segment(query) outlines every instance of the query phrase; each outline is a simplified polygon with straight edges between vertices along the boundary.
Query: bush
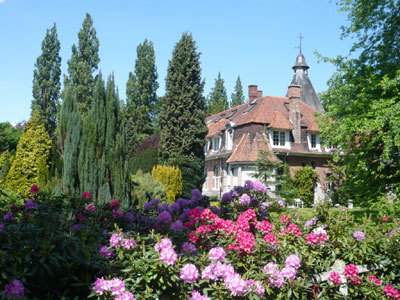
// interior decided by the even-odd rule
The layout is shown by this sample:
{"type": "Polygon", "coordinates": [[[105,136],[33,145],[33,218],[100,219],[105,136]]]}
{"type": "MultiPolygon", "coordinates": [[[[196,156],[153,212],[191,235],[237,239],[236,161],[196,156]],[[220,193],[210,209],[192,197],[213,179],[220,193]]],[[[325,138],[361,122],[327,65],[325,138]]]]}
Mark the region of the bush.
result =
{"type": "Polygon", "coordinates": [[[0,190],[0,210],[8,210],[12,204],[18,205],[22,205],[24,203],[24,199],[17,193],[13,191],[13,190],[9,188],[4,188],[6,189],[0,190]]]}
{"type": "Polygon", "coordinates": [[[144,173],[151,173],[153,167],[157,165],[158,161],[158,154],[157,150],[153,150],[149,149],[143,151],[139,153],[134,157],[129,160],[130,167],[132,174],[136,174],[138,170],[140,170],[144,173]]]}
{"type": "Polygon", "coordinates": [[[168,190],[167,195],[167,199],[169,203],[173,203],[175,201],[176,197],[182,194],[182,176],[179,167],[158,165],[153,167],[152,171],[152,175],[154,179],[162,183],[168,190]]]}
{"type": "Polygon", "coordinates": [[[137,207],[142,209],[145,203],[151,200],[156,198],[161,199],[166,199],[168,189],[159,181],[153,179],[152,175],[149,173],[144,173],[139,169],[136,174],[132,175],[132,179],[134,187],[133,192],[133,197],[135,204],[136,202],[137,207]]]}
{"type": "Polygon", "coordinates": [[[317,173],[310,166],[306,166],[298,169],[295,171],[295,175],[293,181],[297,189],[299,197],[304,203],[305,207],[311,207],[314,202],[314,186],[318,177],[317,173]]]}

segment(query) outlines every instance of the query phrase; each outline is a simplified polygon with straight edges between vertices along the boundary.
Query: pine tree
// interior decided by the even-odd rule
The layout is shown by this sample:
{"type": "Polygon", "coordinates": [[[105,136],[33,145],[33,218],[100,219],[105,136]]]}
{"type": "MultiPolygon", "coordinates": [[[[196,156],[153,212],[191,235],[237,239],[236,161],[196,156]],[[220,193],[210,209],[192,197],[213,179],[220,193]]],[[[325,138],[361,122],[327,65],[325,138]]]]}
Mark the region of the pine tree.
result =
{"type": "Polygon", "coordinates": [[[209,96],[208,103],[208,114],[210,115],[218,113],[225,110],[229,108],[229,106],[227,94],[226,90],[224,86],[224,81],[221,77],[221,73],[218,73],[218,76],[216,80],[215,78],[215,85],[212,90],[209,96]]]}
{"type": "Polygon", "coordinates": [[[99,49],[99,41],[97,38],[96,33],[91,16],[87,13],[83,23],[82,28],[78,34],[79,41],[78,46],[74,45],[72,47],[72,56],[68,63],[68,67],[69,77],[65,78],[64,86],[72,85],[76,92],[80,110],[83,112],[87,112],[89,110],[91,102],[91,98],[96,79],[93,75],[94,71],[98,69],[98,64],[100,60],[98,53],[99,49]]]}
{"type": "Polygon", "coordinates": [[[37,59],[33,76],[33,98],[31,106],[32,110],[32,115],[35,110],[38,110],[43,120],[43,124],[51,139],[54,139],[56,125],[56,121],[58,101],[60,94],[61,58],[59,54],[60,50],[60,42],[59,42],[55,23],[52,28],[47,30],[46,35],[41,45],[42,53],[37,59]]]}
{"type": "Polygon", "coordinates": [[[192,188],[200,188],[204,181],[204,151],[205,137],[208,131],[205,122],[205,101],[203,95],[204,82],[201,81],[200,55],[197,51],[196,44],[191,34],[184,33],[181,39],[174,48],[172,58],[169,62],[168,71],[166,81],[166,93],[163,99],[162,108],[160,115],[161,137],[159,148],[160,163],[168,162],[179,167],[182,172],[184,196],[189,195],[192,188]]]}
{"type": "Polygon", "coordinates": [[[231,94],[231,105],[229,106],[234,107],[243,104],[245,100],[245,98],[242,85],[241,83],[240,76],[238,76],[235,87],[234,91],[235,92],[231,94]]]}
{"type": "MultiPolygon", "coordinates": [[[[44,162],[48,163],[51,145],[51,141],[47,132],[43,124],[41,124],[41,117],[39,112],[35,111],[24,130],[18,144],[15,158],[13,161],[5,181],[5,185],[11,188],[22,195],[29,195],[30,187],[34,184],[38,184],[39,170],[39,163],[44,162]]],[[[48,165],[45,165],[48,169],[48,165]]]]}
{"type": "Polygon", "coordinates": [[[159,86],[157,80],[158,76],[155,64],[155,57],[153,43],[145,39],[143,43],[138,45],[137,50],[137,56],[134,73],[130,72],[126,86],[127,100],[127,109],[126,118],[129,123],[128,132],[128,145],[132,145],[139,142],[148,135],[153,134],[153,127],[156,126],[157,116],[157,105],[158,99],[156,92],[159,86]]]}

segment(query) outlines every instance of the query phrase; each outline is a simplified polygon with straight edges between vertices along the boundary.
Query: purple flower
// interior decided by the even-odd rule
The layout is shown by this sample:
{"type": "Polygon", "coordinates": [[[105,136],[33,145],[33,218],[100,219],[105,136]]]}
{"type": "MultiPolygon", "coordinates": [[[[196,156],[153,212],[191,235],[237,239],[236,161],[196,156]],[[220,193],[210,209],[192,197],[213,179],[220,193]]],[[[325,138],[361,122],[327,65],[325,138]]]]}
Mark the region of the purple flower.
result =
{"type": "Polygon", "coordinates": [[[209,254],[210,261],[211,260],[215,260],[219,261],[225,258],[226,254],[224,249],[221,247],[217,247],[210,249],[209,254]]]}
{"type": "Polygon", "coordinates": [[[164,248],[163,250],[162,248],[160,255],[160,259],[165,263],[171,266],[175,264],[177,259],[177,255],[174,250],[173,248],[164,248]]]}
{"type": "Polygon", "coordinates": [[[114,251],[112,249],[108,249],[108,247],[106,246],[102,246],[100,249],[100,255],[104,258],[108,259],[113,257],[114,255],[114,251]]]}
{"type": "Polygon", "coordinates": [[[264,209],[272,205],[274,203],[272,202],[265,202],[263,203],[262,203],[261,207],[264,209]]]}
{"type": "Polygon", "coordinates": [[[188,201],[182,198],[180,198],[175,202],[178,203],[179,207],[182,208],[186,207],[188,205],[188,201]]]}
{"type": "Polygon", "coordinates": [[[151,201],[147,202],[144,204],[143,210],[146,210],[144,211],[148,210],[152,210],[153,208],[151,201]]]}
{"type": "MultiPolygon", "coordinates": [[[[393,236],[395,233],[395,231],[393,230],[388,234],[391,236],[393,236]]],[[[1,231],[1,230],[0,229],[0,231],[1,231]]]]}
{"type": "Polygon", "coordinates": [[[108,231],[106,230],[105,229],[102,233],[102,234],[104,237],[108,237],[108,231]]]}
{"type": "Polygon", "coordinates": [[[4,231],[4,224],[0,222],[0,232],[4,231]]]}
{"type": "Polygon", "coordinates": [[[15,219],[12,212],[11,211],[9,212],[8,213],[4,215],[3,220],[4,218],[4,221],[12,222],[16,220],[15,219]]]}
{"type": "Polygon", "coordinates": [[[239,203],[244,205],[245,203],[246,205],[250,204],[250,196],[248,196],[248,195],[244,193],[239,199],[239,201],[238,199],[239,203]]]}
{"type": "Polygon", "coordinates": [[[224,193],[221,200],[222,203],[229,202],[233,201],[232,200],[232,197],[231,192],[227,192],[229,193],[224,193]]]}
{"type": "Polygon", "coordinates": [[[300,259],[296,254],[292,254],[287,257],[285,263],[286,267],[290,266],[296,269],[300,268],[301,264],[301,260],[300,259]]]}
{"type": "Polygon", "coordinates": [[[156,243],[154,247],[157,252],[161,252],[164,249],[168,248],[172,248],[172,243],[170,239],[168,238],[163,238],[160,242],[156,243]]]}
{"type": "Polygon", "coordinates": [[[196,282],[199,276],[198,270],[197,269],[195,265],[191,264],[185,264],[182,268],[180,272],[180,278],[184,280],[189,283],[193,283],[196,282]]]}
{"type": "Polygon", "coordinates": [[[134,247],[136,246],[136,242],[134,238],[131,238],[127,239],[123,239],[122,243],[122,247],[125,249],[135,248],[134,247]]]}
{"type": "Polygon", "coordinates": [[[177,221],[171,224],[170,229],[177,232],[181,232],[184,228],[183,224],[181,220],[177,220],[177,221]]]}
{"type": "Polygon", "coordinates": [[[203,198],[202,197],[200,190],[196,188],[197,189],[193,189],[192,191],[192,195],[191,199],[194,203],[199,201],[203,198]]]}
{"type": "Polygon", "coordinates": [[[157,220],[160,223],[164,223],[168,224],[171,223],[172,219],[171,215],[168,211],[164,210],[166,211],[161,212],[158,217],[157,220]]]}
{"type": "Polygon", "coordinates": [[[365,235],[362,231],[358,230],[354,232],[353,237],[357,240],[363,240],[365,239],[365,235]]]}
{"type": "Polygon", "coordinates": [[[193,289],[191,297],[186,300],[210,300],[210,298],[204,295],[201,295],[198,291],[194,290],[193,289]]]}
{"type": "Polygon", "coordinates": [[[168,204],[164,203],[162,204],[158,207],[158,211],[160,212],[168,210],[168,204]]]}
{"type": "Polygon", "coordinates": [[[135,219],[135,217],[133,213],[129,212],[128,212],[126,213],[125,214],[125,219],[130,222],[133,222],[135,219]]]}
{"type": "Polygon", "coordinates": [[[174,212],[178,212],[180,209],[180,207],[178,203],[176,202],[172,204],[171,204],[168,209],[168,211],[172,214],[174,212]]]}
{"type": "Polygon", "coordinates": [[[127,291],[125,291],[123,292],[116,297],[115,300],[136,300],[133,294],[127,291]]]}
{"type": "Polygon", "coordinates": [[[267,189],[268,190],[266,185],[261,182],[257,180],[253,182],[253,189],[256,191],[262,191],[263,193],[267,193],[267,189]]]}
{"type": "Polygon", "coordinates": [[[181,253],[189,252],[190,254],[195,252],[196,251],[196,247],[192,244],[187,242],[184,242],[181,249],[181,253]]]}
{"type": "Polygon", "coordinates": [[[281,270],[280,275],[291,280],[294,280],[296,276],[296,272],[295,268],[291,267],[292,266],[287,266],[281,270]]]}
{"type": "Polygon", "coordinates": [[[81,226],[79,225],[81,224],[76,224],[72,226],[72,230],[75,231],[79,230],[81,226]]]}
{"type": "Polygon", "coordinates": [[[21,281],[17,280],[14,280],[9,284],[5,286],[5,289],[3,293],[6,296],[10,299],[15,299],[22,298],[24,295],[24,286],[21,281]]]}
{"type": "Polygon", "coordinates": [[[304,226],[304,228],[309,228],[307,227],[313,226],[317,224],[317,219],[318,218],[314,217],[313,218],[307,221],[306,222],[304,226]]]}
{"type": "Polygon", "coordinates": [[[284,200],[278,200],[277,202],[279,206],[284,207],[285,205],[283,201],[284,200]]]}
{"type": "Polygon", "coordinates": [[[110,237],[110,241],[109,241],[111,246],[115,247],[119,247],[120,245],[120,243],[123,238],[123,234],[119,233],[115,233],[110,237]]]}
{"type": "Polygon", "coordinates": [[[25,210],[36,210],[38,209],[38,205],[36,201],[32,199],[28,199],[25,204],[25,210]]]}
{"type": "Polygon", "coordinates": [[[244,188],[245,190],[249,190],[253,189],[253,182],[251,180],[247,180],[245,183],[244,188]]]}
{"type": "Polygon", "coordinates": [[[242,296],[247,290],[247,286],[246,281],[242,279],[240,275],[236,273],[232,274],[230,274],[225,278],[224,282],[226,286],[230,291],[232,296],[242,296]]]}

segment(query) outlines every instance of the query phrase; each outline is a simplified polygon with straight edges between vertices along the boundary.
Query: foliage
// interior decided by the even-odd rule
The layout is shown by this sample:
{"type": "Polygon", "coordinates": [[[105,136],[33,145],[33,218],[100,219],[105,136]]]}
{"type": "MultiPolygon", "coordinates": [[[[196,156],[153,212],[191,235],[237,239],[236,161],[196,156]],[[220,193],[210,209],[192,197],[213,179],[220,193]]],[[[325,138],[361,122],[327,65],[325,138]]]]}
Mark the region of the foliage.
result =
{"type": "Polygon", "coordinates": [[[9,188],[4,188],[6,189],[0,189],[0,209],[1,211],[5,211],[9,209],[9,208],[12,204],[17,205],[23,205],[24,203],[24,198],[18,193],[9,188]]]}
{"type": "Polygon", "coordinates": [[[12,165],[12,161],[15,157],[10,155],[9,151],[7,150],[0,154],[0,188],[4,182],[4,181],[7,176],[11,163],[12,165]]]}
{"type": "Polygon", "coordinates": [[[140,168],[135,175],[132,175],[133,189],[133,200],[135,204],[136,204],[138,208],[142,209],[145,203],[151,200],[156,198],[161,199],[166,199],[168,190],[160,181],[153,179],[151,173],[144,173],[140,168]]]}
{"type": "MultiPolygon", "coordinates": [[[[158,99],[156,92],[159,86],[157,80],[158,76],[155,63],[155,57],[153,43],[145,39],[143,43],[138,45],[137,50],[137,58],[135,64],[135,73],[130,72],[126,87],[126,94],[127,98],[126,109],[126,118],[130,124],[128,133],[129,137],[128,141],[128,145],[140,142],[148,135],[153,133],[153,127],[157,125],[155,123],[157,120],[157,105],[158,99]]],[[[130,146],[132,151],[133,146],[130,146]]]]}
{"type": "Polygon", "coordinates": [[[215,79],[215,84],[211,91],[209,96],[207,100],[208,101],[207,114],[210,115],[216,114],[229,108],[227,93],[224,85],[224,81],[221,77],[221,75],[219,71],[217,79],[215,79]]]}
{"type": "Polygon", "coordinates": [[[132,173],[133,174],[134,174],[139,170],[143,171],[143,173],[150,173],[152,170],[154,166],[158,164],[158,154],[157,150],[153,150],[149,149],[150,150],[144,150],[140,152],[134,157],[129,160],[130,169],[132,173]]]}
{"type": "Polygon", "coordinates": [[[286,200],[287,204],[292,205],[293,205],[294,199],[298,198],[298,192],[290,173],[289,165],[285,164],[283,167],[283,173],[280,178],[279,183],[278,193],[282,198],[286,200]]]}
{"type": "MultiPolygon", "coordinates": [[[[278,171],[282,166],[282,162],[268,149],[260,149],[258,152],[257,158],[255,162],[255,172],[254,176],[259,179],[265,184],[270,185],[278,185],[280,180],[280,176],[278,175],[278,171]]],[[[267,143],[266,141],[263,142],[267,143]]]]}
{"type": "Polygon", "coordinates": [[[32,113],[36,110],[40,112],[46,130],[53,141],[56,124],[58,101],[60,94],[61,58],[59,54],[60,50],[60,46],[55,23],[52,28],[47,30],[46,35],[41,45],[42,53],[37,59],[35,65],[35,69],[33,73],[33,88],[32,113]]]}
{"type": "Polygon", "coordinates": [[[87,112],[91,105],[92,97],[96,79],[93,75],[93,72],[98,69],[98,66],[100,59],[98,54],[99,50],[99,41],[96,35],[96,30],[93,26],[93,21],[89,13],[87,13],[82,25],[82,27],[78,34],[78,47],[74,44],[72,47],[72,54],[71,58],[68,62],[68,67],[69,77],[65,77],[64,82],[64,86],[72,86],[76,94],[76,100],[79,104],[79,108],[81,112],[87,112]]]}
{"type": "Polygon", "coordinates": [[[7,122],[3,122],[5,123],[0,123],[0,151],[1,153],[5,151],[14,152],[15,152],[18,142],[22,134],[22,130],[19,129],[13,126],[9,123],[7,122]]]}
{"type": "Polygon", "coordinates": [[[329,192],[330,199],[333,204],[338,204],[345,205],[351,194],[351,191],[346,191],[349,187],[345,184],[342,184],[345,182],[346,174],[345,169],[346,171],[346,166],[335,163],[333,161],[329,161],[327,165],[330,171],[326,178],[327,182],[331,185],[331,189],[329,192]]]}
{"type": "Polygon", "coordinates": [[[242,85],[240,78],[240,76],[237,77],[239,78],[237,78],[234,90],[234,93],[231,94],[231,100],[230,107],[234,107],[242,104],[245,102],[245,98],[242,85]]]}
{"type": "Polygon", "coordinates": [[[169,203],[173,203],[175,201],[176,197],[182,195],[182,176],[181,171],[178,167],[172,166],[168,166],[158,165],[153,167],[152,172],[152,177],[156,180],[162,183],[167,189],[167,199],[169,203]]]}
{"type": "Polygon", "coordinates": [[[160,140],[160,136],[158,135],[152,135],[143,140],[137,148],[136,147],[134,154],[133,152],[133,156],[135,156],[139,154],[141,152],[145,150],[158,150],[158,148],[160,140]]]}
{"type": "Polygon", "coordinates": [[[305,166],[307,167],[302,167],[296,170],[293,180],[294,184],[297,189],[299,197],[304,203],[305,207],[311,207],[314,202],[314,186],[318,177],[316,172],[311,166],[305,166]]]}
{"type": "Polygon", "coordinates": [[[31,186],[38,183],[39,172],[37,164],[41,161],[45,162],[44,168],[48,168],[48,161],[51,145],[51,141],[47,132],[41,122],[41,118],[39,112],[35,111],[24,130],[17,146],[16,156],[11,165],[5,181],[5,186],[6,186],[23,195],[27,195],[31,186]]]}
{"type": "Polygon", "coordinates": [[[398,98],[400,87],[400,24],[398,16],[400,8],[400,2],[395,0],[377,0],[373,1],[355,0],[343,0],[339,2],[341,10],[347,12],[349,23],[343,27],[343,37],[356,38],[349,58],[339,57],[329,60],[336,66],[337,71],[329,81],[329,89],[323,97],[324,107],[327,112],[321,123],[321,134],[326,138],[328,143],[337,147],[335,154],[335,161],[345,166],[346,178],[343,184],[347,197],[354,199],[356,204],[367,205],[392,189],[398,195],[400,190],[400,167],[398,163],[400,143],[399,134],[400,123],[399,104],[398,98]]]}
{"type": "Polygon", "coordinates": [[[160,120],[161,134],[159,148],[160,163],[177,165],[182,171],[182,176],[184,185],[200,188],[204,181],[203,171],[204,169],[204,153],[205,137],[208,131],[205,121],[205,115],[206,111],[203,93],[204,83],[201,79],[201,71],[199,59],[201,54],[197,52],[196,44],[191,34],[184,33],[181,39],[174,48],[172,58],[169,62],[168,71],[166,81],[166,93],[163,99],[162,108],[160,115],[160,120]],[[191,175],[196,175],[193,177],[187,177],[191,175]],[[192,167],[189,166],[193,162],[192,167]]]}

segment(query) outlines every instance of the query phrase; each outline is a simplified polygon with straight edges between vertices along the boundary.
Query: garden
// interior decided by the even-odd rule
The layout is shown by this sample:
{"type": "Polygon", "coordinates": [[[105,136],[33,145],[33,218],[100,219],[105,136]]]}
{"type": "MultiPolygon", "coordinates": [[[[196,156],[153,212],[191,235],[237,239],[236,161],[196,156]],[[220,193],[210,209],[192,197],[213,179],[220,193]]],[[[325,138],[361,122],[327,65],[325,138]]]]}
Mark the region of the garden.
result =
{"type": "Polygon", "coordinates": [[[174,202],[163,199],[154,199],[144,204],[141,209],[122,209],[117,199],[105,204],[95,204],[90,193],[85,192],[78,198],[56,197],[39,190],[36,185],[32,186],[30,198],[20,205],[13,204],[6,210],[0,212],[0,282],[1,296],[5,299],[143,299],[381,299],[400,299],[398,282],[400,277],[400,225],[397,204],[383,204],[374,218],[355,219],[351,211],[345,207],[335,211],[326,204],[315,208],[313,216],[287,208],[284,202],[268,198],[266,185],[258,181],[247,181],[245,185],[224,194],[221,201],[215,206],[195,188],[190,199],[179,198],[174,202]]]}

